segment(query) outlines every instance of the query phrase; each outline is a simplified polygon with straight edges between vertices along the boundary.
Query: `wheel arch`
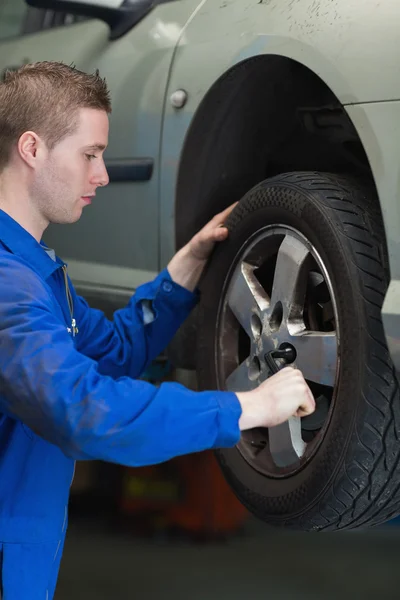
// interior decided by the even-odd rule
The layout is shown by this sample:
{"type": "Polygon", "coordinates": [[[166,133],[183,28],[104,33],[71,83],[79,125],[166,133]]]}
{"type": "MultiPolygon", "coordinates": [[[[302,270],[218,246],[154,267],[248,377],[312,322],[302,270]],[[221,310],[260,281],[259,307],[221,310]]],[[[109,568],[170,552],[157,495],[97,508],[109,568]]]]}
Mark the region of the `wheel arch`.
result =
{"type": "Polygon", "coordinates": [[[284,172],[300,170],[316,170],[360,176],[375,186],[370,164],[359,135],[344,107],[329,86],[308,67],[288,57],[264,54],[248,58],[234,65],[217,79],[205,95],[193,117],[185,137],[178,168],[175,201],[175,247],[180,248],[214,214],[240,198],[246,191],[263,179],[284,172]]]}

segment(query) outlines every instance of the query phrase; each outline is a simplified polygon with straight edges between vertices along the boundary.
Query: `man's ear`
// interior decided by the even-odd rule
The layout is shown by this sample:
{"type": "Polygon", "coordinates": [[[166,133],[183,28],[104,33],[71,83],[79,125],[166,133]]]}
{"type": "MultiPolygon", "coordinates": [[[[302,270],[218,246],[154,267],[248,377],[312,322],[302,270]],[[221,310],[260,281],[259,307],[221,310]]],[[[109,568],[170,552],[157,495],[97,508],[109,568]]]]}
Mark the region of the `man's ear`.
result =
{"type": "Polygon", "coordinates": [[[36,133],[31,131],[23,132],[18,141],[18,153],[22,160],[24,160],[27,164],[33,168],[35,168],[38,163],[43,157],[43,155],[46,151],[46,146],[43,140],[36,133]]]}

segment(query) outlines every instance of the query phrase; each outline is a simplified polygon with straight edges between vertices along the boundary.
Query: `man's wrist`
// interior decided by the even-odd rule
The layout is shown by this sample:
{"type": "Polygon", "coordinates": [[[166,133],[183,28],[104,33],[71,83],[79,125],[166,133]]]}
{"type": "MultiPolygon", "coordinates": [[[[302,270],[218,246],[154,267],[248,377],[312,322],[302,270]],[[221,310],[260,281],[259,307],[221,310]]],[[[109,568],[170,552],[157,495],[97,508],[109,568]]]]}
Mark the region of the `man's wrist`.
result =
{"type": "Polygon", "coordinates": [[[239,421],[239,428],[241,431],[253,428],[254,426],[254,421],[253,398],[251,392],[235,392],[241,407],[242,412],[239,421]]]}
{"type": "Polygon", "coordinates": [[[195,290],[207,261],[206,259],[199,259],[192,254],[188,245],[186,245],[176,253],[168,265],[167,268],[172,280],[183,287],[192,292],[195,290]]]}

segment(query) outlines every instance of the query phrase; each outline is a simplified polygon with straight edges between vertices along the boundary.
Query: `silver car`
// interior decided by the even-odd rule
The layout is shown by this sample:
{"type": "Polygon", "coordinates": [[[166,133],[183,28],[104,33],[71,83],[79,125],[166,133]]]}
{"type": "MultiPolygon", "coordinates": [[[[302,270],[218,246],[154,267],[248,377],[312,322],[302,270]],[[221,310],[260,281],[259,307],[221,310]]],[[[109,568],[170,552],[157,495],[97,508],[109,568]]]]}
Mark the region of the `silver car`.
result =
{"type": "Polygon", "coordinates": [[[400,513],[400,400],[397,373],[400,368],[400,85],[399,58],[400,3],[396,0],[158,0],[0,0],[1,69],[15,68],[27,61],[59,60],[90,72],[98,68],[111,88],[113,103],[110,142],[106,157],[111,182],[76,226],[51,228],[46,240],[68,262],[70,273],[80,293],[110,314],[125,302],[137,285],[150,279],[213,214],[236,200],[241,201],[229,219],[230,239],[216,250],[201,284],[201,303],[168,350],[176,366],[196,370],[200,387],[239,390],[250,389],[289,361],[302,370],[317,400],[317,411],[305,419],[292,419],[280,427],[246,432],[236,447],[216,453],[223,472],[238,498],[258,517],[275,526],[305,530],[335,530],[376,525],[400,513]]]}

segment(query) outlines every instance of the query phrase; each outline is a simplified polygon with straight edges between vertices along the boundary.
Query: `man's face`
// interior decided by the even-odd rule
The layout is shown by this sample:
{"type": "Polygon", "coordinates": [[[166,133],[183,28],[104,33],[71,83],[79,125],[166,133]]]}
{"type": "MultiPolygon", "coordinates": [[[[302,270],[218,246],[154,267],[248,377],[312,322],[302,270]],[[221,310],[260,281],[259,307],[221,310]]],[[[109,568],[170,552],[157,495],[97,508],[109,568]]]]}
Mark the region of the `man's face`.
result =
{"type": "Polygon", "coordinates": [[[50,223],[60,223],[64,224],[76,222],[81,216],[83,208],[91,203],[96,191],[97,187],[107,185],[109,180],[103,159],[103,153],[108,143],[109,120],[106,111],[91,109],[80,109],[79,114],[78,125],[75,132],[62,140],[50,151],[46,149],[41,162],[35,172],[31,195],[42,216],[50,223]]]}

